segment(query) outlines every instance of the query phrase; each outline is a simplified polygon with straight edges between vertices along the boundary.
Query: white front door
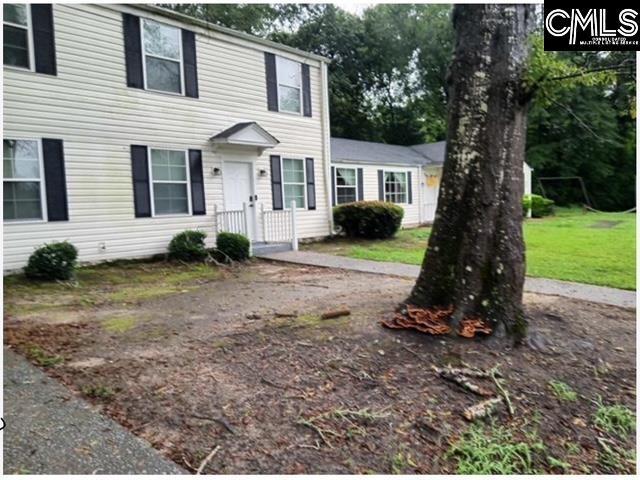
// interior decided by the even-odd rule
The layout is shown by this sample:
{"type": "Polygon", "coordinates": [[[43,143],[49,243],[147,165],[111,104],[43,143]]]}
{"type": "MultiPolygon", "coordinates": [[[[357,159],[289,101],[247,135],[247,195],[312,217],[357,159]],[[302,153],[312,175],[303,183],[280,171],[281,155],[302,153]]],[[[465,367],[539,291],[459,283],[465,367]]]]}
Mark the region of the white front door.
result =
{"type": "Polygon", "coordinates": [[[224,186],[224,200],[225,210],[230,211],[242,211],[245,202],[248,206],[247,233],[250,240],[255,240],[255,205],[253,189],[252,164],[248,162],[224,162],[223,178],[224,186]]]}

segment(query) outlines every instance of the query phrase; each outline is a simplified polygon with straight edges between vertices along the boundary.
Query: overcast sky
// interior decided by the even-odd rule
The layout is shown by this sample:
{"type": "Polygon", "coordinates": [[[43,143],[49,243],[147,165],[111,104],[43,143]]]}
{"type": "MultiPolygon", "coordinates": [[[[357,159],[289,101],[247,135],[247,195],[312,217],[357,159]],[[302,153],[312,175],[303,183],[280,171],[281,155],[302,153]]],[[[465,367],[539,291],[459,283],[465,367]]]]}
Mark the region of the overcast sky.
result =
{"type": "Polygon", "coordinates": [[[341,8],[351,13],[359,15],[368,7],[372,5],[372,3],[367,3],[345,2],[332,2],[341,8]]]}

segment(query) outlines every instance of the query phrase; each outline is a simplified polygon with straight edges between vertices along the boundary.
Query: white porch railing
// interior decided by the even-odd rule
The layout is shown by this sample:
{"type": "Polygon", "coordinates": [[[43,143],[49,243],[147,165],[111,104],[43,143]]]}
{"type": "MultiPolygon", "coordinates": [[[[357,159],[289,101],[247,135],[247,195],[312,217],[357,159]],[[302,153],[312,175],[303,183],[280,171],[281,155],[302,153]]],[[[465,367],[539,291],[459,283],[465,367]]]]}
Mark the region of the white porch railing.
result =
{"type": "Polygon", "coordinates": [[[215,233],[225,232],[238,233],[248,237],[253,235],[252,242],[281,243],[291,243],[293,251],[298,249],[297,214],[295,201],[291,201],[291,209],[283,210],[265,210],[263,202],[259,204],[254,220],[252,216],[254,212],[245,202],[242,210],[221,211],[214,207],[215,233]],[[250,221],[252,226],[250,229],[250,221]]]}

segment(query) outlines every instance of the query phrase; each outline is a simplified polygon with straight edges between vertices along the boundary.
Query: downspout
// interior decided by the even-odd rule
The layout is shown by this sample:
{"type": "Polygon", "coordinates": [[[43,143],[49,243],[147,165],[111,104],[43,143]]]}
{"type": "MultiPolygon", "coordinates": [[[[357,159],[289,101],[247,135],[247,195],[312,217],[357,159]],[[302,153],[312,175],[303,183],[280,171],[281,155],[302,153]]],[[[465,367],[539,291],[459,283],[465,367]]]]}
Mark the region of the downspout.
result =
{"type": "Polygon", "coordinates": [[[333,218],[331,200],[331,192],[330,188],[331,182],[331,160],[330,137],[330,122],[328,80],[328,74],[327,63],[323,61],[321,64],[321,77],[322,99],[322,112],[321,116],[323,143],[323,151],[325,174],[324,188],[327,207],[330,234],[333,235],[334,231],[333,218]]]}

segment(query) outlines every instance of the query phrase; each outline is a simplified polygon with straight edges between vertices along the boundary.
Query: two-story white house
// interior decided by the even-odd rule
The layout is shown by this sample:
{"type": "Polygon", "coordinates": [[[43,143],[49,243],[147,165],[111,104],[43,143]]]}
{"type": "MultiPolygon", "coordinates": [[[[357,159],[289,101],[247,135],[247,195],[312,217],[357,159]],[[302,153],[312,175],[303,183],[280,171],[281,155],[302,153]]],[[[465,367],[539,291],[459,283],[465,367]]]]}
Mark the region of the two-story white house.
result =
{"type": "Polygon", "coordinates": [[[283,242],[329,235],[331,230],[329,117],[326,62],[321,57],[149,5],[5,4],[3,8],[4,63],[3,76],[3,166],[4,271],[22,268],[35,248],[47,242],[68,240],[78,248],[80,262],[142,257],[165,252],[172,236],[188,228],[209,232],[208,243],[213,247],[216,230],[245,232],[258,247],[264,242],[283,242]]]}

